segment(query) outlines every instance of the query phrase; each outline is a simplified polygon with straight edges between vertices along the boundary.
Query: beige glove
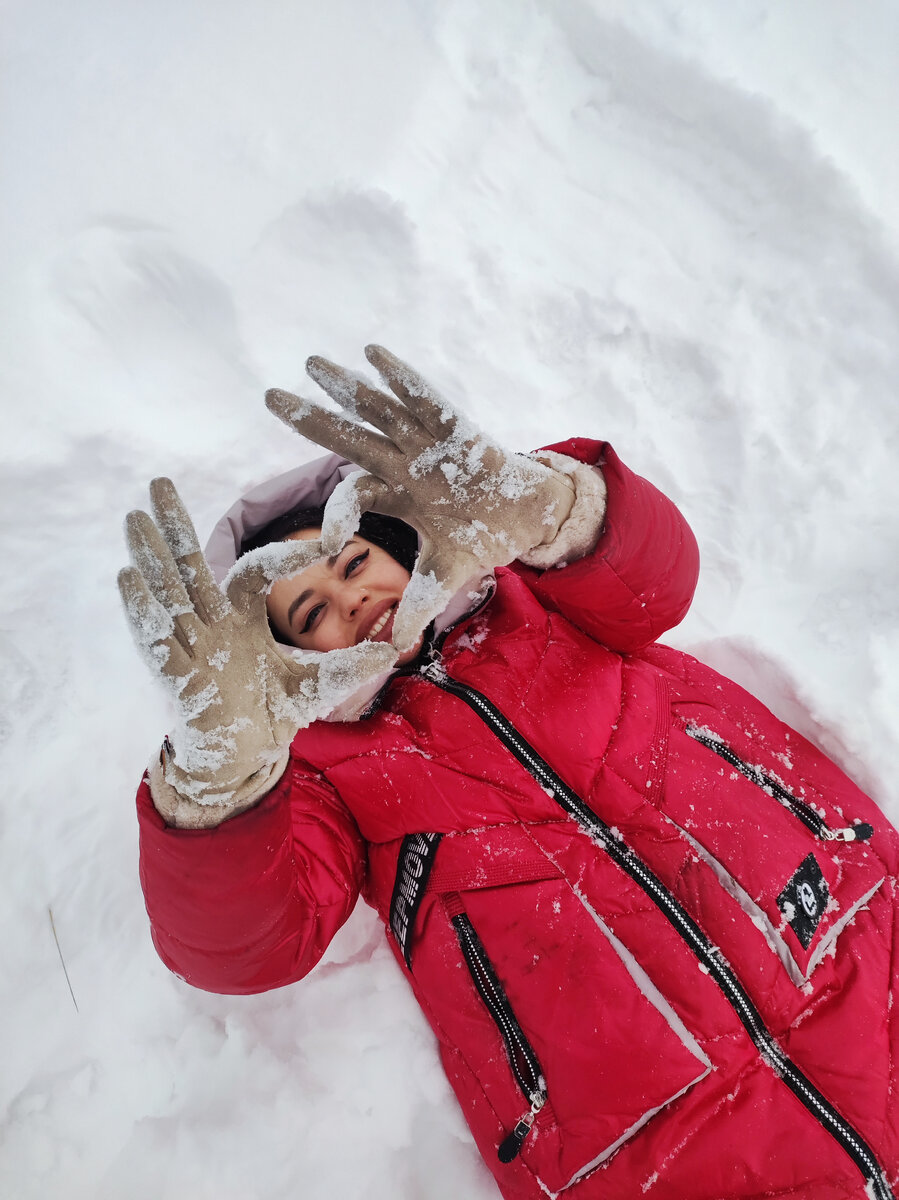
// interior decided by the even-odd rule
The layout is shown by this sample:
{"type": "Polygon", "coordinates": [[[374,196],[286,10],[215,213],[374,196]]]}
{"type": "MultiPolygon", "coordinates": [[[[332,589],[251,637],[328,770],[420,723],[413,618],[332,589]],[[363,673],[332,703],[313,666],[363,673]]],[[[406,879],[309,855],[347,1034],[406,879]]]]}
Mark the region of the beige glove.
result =
{"type": "MultiPolygon", "coordinates": [[[[379,346],[367,346],[365,354],[394,395],[374,389],[364,379],[324,359],[313,356],[306,364],[308,375],[357,420],[344,417],[313,402],[279,390],[268,391],[266,401],[270,410],[302,435],[360,465],[367,472],[350,476],[338,486],[327,506],[321,542],[326,552],[337,553],[357,529],[360,512],[370,510],[397,517],[419,530],[422,546],[415,572],[395,616],[393,640],[401,652],[411,648],[425,628],[462,586],[494,567],[519,559],[543,567],[538,548],[552,541],[573,510],[577,488],[571,476],[531,457],[504,450],[437,395],[416,372],[379,346]],[[362,426],[361,420],[379,428],[385,437],[362,426]]],[[[589,534],[571,546],[570,557],[579,557],[595,543],[598,521],[588,520],[589,534]]],[[[575,464],[559,455],[548,456],[557,463],[575,464]]]]}
{"type": "Polygon", "coordinates": [[[267,545],[241,558],[228,576],[223,594],[202,555],[192,523],[169,479],[157,479],[150,484],[155,524],[145,512],[131,512],[126,519],[126,535],[134,566],[120,571],[118,582],[132,633],[149,667],[165,683],[175,702],[177,722],[150,777],[155,805],[170,824],[191,828],[212,826],[252,805],[273,786],[286,766],[289,746],[297,730],[325,714],[369,680],[391,669],[397,654],[390,645],[368,642],[324,654],[278,647],[268,627],[265,603],[268,586],[276,579],[294,574],[323,556],[318,541],[294,540],[267,545]]]}

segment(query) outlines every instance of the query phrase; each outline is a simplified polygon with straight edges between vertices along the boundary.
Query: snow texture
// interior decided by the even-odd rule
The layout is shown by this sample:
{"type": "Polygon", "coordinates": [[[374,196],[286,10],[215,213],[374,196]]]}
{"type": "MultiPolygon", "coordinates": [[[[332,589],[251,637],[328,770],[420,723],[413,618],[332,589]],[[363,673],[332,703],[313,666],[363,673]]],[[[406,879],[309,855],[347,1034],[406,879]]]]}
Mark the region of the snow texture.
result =
{"type": "Polygon", "coordinates": [[[377,341],[411,362],[493,439],[524,451],[574,433],[605,438],[682,506],[700,538],[704,572],[691,615],[669,638],[745,685],[835,758],[899,819],[894,765],[899,757],[899,404],[899,158],[891,151],[899,102],[899,8],[890,0],[852,6],[835,1],[575,0],[564,4],[333,0],[328,5],[12,0],[4,6],[2,252],[3,491],[0,751],[3,755],[0,1195],[22,1200],[193,1197],[197,1200],[496,1200],[496,1189],[473,1146],[439,1067],[433,1041],[369,911],[361,906],[311,977],[296,986],[248,999],[202,994],[168,974],[151,948],[137,874],[133,790],[171,721],[165,699],[135,654],[113,583],[126,559],[120,517],[147,502],[147,480],[172,476],[202,536],[243,489],[317,454],[264,409],[266,387],[312,394],[302,363],[310,352],[363,369],[362,345],[377,341]],[[78,1006],[75,1010],[52,935],[50,908],[78,1006]]]}

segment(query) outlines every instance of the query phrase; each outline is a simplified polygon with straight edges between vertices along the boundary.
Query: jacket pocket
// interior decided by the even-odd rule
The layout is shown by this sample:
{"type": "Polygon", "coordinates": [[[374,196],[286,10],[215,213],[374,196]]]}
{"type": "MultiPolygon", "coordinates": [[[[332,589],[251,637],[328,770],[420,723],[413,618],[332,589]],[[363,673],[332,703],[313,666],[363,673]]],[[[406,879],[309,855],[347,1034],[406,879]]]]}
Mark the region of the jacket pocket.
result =
{"type": "Polygon", "coordinates": [[[722,887],[735,898],[759,930],[795,985],[802,987],[825,957],[837,951],[839,935],[884,882],[883,866],[865,844],[873,831],[869,825],[844,820],[834,799],[789,778],[789,754],[769,752],[770,762],[760,762],[761,755],[751,744],[737,745],[727,732],[704,724],[710,710],[684,705],[670,733],[667,772],[659,809],[714,873],[722,887]]]}
{"type": "Polygon", "coordinates": [[[547,1098],[546,1084],[541,1065],[510,1004],[504,989],[469,919],[454,896],[453,907],[460,907],[451,918],[458,937],[461,951],[476,989],[489,1012],[504,1042],[510,1068],[529,1108],[521,1114],[514,1128],[498,1147],[498,1159],[504,1164],[512,1161],[518,1154],[547,1098]]]}
{"type": "Polygon", "coordinates": [[[695,723],[688,722],[683,730],[696,741],[720,757],[771,798],[775,799],[820,841],[866,842],[873,834],[873,827],[867,823],[857,822],[849,826],[836,827],[829,825],[821,809],[807,799],[794,793],[781,781],[763,769],[761,765],[748,762],[742,758],[717,734],[695,723]]]}
{"type": "MultiPolygon", "coordinates": [[[[475,1108],[481,1095],[495,1116],[485,1143],[484,1122],[468,1112],[482,1149],[502,1182],[504,1165],[519,1157],[550,1193],[561,1191],[607,1160],[651,1119],[709,1073],[710,1065],[704,1052],[623,945],[563,878],[553,878],[446,894],[441,898],[448,930],[455,944],[457,966],[427,1000],[438,1016],[441,1033],[456,1053],[443,1056],[448,1072],[464,1108],[475,1108]]],[[[437,955],[447,962],[448,944],[440,952],[433,936],[419,963],[419,983],[437,955]]]]}

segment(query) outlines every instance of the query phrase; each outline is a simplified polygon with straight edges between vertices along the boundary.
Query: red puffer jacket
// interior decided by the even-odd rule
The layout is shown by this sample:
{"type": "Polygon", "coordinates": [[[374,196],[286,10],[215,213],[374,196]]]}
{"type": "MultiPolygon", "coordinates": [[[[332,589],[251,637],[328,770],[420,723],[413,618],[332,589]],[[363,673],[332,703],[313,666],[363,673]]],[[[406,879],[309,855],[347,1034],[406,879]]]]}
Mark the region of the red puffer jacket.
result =
{"type": "Polygon", "coordinates": [[[600,444],[577,439],[554,448],[603,467],[609,495],[605,529],[594,554],[558,570],[500,570],[492,599],[448,633],[429,665],[391,680],[376,711],[357,723],[315,725],[296,736],[286,777],[256,808],[209,832],[166,829],[143,784],[139,797],[142,879],[155,942],[164,962],[194,985],[240,994],[281,986],[308,973],[353,907],[360,889],[382,916],[398,959],[438,1039],[442,1061],[483,1154],[508,1200],[562,1192],[573,1200],[729,1200],[770,1197],[806,1200],[888,1199],[899,1175],[899,1035],[894,1007],[897,836],[874,805],[828,760],[731,681],[653,639],[683,617],[696,580],[696,545],[674,506],[600,444]]]}

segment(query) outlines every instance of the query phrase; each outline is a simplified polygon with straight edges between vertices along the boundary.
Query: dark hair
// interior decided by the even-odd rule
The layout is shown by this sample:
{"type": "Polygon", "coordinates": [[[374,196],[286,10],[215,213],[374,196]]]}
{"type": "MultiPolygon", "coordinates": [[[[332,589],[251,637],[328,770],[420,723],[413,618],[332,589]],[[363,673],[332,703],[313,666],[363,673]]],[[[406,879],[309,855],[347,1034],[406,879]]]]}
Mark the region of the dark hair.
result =
{"type": "MultiPolygon", "coordinates": [[[[411,574],[418,554],[418,536],[416,531],[399,519],[375,513],[367,512],[362,514],[358,531],[360,536],[376,545],[386,552],[411,574]]],[[[238,557],[250,551],[274,542],[283,540],[291,534],[304,529],[321,527],[324,517],[324,506],[312,507],[299,505],[276,517],[252,535],[243,539],[238,557]]]]}

